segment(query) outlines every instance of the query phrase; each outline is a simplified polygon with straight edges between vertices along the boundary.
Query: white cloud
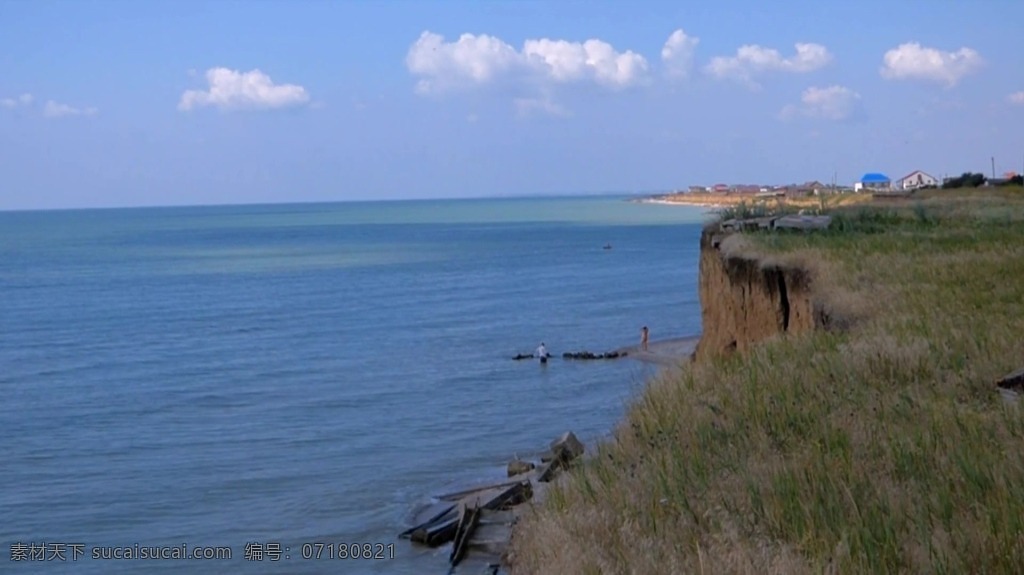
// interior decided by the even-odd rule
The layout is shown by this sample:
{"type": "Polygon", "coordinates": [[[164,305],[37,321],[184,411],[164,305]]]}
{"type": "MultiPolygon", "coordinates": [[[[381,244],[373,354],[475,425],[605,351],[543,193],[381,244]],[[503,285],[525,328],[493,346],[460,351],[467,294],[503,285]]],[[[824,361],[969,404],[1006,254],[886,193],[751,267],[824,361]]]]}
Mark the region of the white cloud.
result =
{"type": "Polygon", "coordinates": [[[76,108],[69,105],[59,103],[49,99],[44,106],[43,111],[44,116],[50,118],[56,118],[69,116],[88,115],[94,115],[98,112],[96,108],[76,108]]]}
{"type": "Polygon", "coordinates": [[[219,67],[210,69],[206,73],[208,90],[188,90],[183,93],[178,106],[178,110],[187,111],[201,107],[212,106],[227,110],[240,109],[264,109],[283,108],[307,104],[311,98],[303,86],[288,84],[274,84],[269,76],[257,69],[247,72],[242,72],[219,67]]]}
{"type": "Polygon", "coordinates": [[[1024,91],[1020,91],[1012,94],[1008,96],[1009,102],[1020,105],[1024,105],[1024,91]]]}
{"type": "Polygon", "coordinates": [[[484,85],[503,80],[521,81],[536,84],[551,84],[581,82],[591,82],[615,89],[628,87],[643,82],[648,70],[648,63],[644,57],[631,51],[620,52],[604,41],[593,39],[581,43],[563,40],[537,39],[526,40],[521,51],[496,37],[485,35],[462,34],[456,41],[446,42],[443,36],[425,30],[409,49],[406,59],[406,66],[410,73],[421,78],[415,89],[421,94],[442,92],[453,89],[484,85]]]}
{"type": "Polygon", "coordinates": [[[516,67],[521,57],[514,48],[495,37],[484,35],[463,34],[456,42],[446,43],[441,35],[425,31],[409,49],[406,59],[406,66],[411,73],[423,77],[417,85],[417,91],[424,93],[441,90],[467,82],[481,84],[488,82],[498,75],[516,67]]]}
{"type": "Polygon", "coordinates": [[[694,52],[699,42],[699,38],[687,36],[682,29],[677,29],[671,34],[661,50],[661,56],[667,76],[683,78],[688,76],[693,63],[694,52]]]}
{"type": "Polygon", "coordinates": [[[34,99],[32,95],[25,92],[16,98],[8,98],[0,99],[0,107],[11,109],[23,106],[27,106],[31,104],[34,99]]]}
{"type": "Polygon", "coordinates": [[[889,79],[904,79],[933,81],[943,83],[950,87],[954,86],[965,76],[979,69],[984,63],[979,53],[972,49],[964,47],[955,52],[945,52],[932,48],[922,47],[918,42],[903,44],[886,52],[883,58],[883,65],[880,70],[882,77],[889,79]]]}
{"type": "Polygon", "coordinates": [[[796,43],[794,56],[787,58],[783,57],[777,50],[756,45],[744,45],[739,48],[735,56],[729,57],[713,57],[706,67],[706,71],[717,78],[738,80],[753,88],[760,87],[754,80],[755,75],[767,72],[805,73],[820,69],[832,61],[833,57],[824,45],[809,43],[796,43]]]}
{"type": "Polygon", "coordinates": [[[855,115],[860,105],[861,96],[856,92],[848,88],[836,84],[825,88],[811,87],[802,92],[801,104],[785,106],[780,114],[784,118],[791,118],[797,115],[801,115],[813,118],[839,121],[847,119],[855,115]]]}

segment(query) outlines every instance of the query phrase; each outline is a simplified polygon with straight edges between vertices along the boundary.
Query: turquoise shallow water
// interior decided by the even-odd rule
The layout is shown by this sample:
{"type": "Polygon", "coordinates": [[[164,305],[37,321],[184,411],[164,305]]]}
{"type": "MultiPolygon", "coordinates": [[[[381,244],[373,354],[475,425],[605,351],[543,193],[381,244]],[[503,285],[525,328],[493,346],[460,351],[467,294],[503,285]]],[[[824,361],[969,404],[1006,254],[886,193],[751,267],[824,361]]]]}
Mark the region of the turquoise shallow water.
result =
{"type": "Polygon", "coordinates": [[[601,351],[637,342],[640,325],[650,325],[653,340],[700,332],[696,279],[702,209],[642,204],[604,197],[318,204],[0,213],[0,540],[5,552],[0,571],[16,573],[420,573],[443,572],[447,551],[422,550],[396,538],[412,506],[434,492],[503,476],[503,464],[515,454],[531,454],[566,429],[591,442],[609,432],[653,368],[632,361],[531,363],[508,359],[544,341],[553,353],[583,349],[601,351]],[[140,545],[229,546],[233,559],[204,561],[90,559],[92,547],[140,545]],[[302,545],[314,542],[394,543],[393,560],[302,559],[302,545]],[[87,556],[73,562],[7,561],[18,543],[74,544],[83,544],[87,556]],[[280,543],[291,558],[248,562],[242,556],[248,542],[280,543]]]}

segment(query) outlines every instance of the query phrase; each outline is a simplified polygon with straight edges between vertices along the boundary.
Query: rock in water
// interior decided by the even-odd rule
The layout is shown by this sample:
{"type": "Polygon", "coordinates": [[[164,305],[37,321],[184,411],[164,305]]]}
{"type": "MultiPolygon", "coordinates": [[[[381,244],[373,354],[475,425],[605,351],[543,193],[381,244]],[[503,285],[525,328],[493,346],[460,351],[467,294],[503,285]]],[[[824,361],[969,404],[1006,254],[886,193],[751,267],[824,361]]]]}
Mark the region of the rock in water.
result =
{"type": "Polygon", "coordinates": [[[508,478],[528,472],[535,468],[535,465],[531,462],[519,460],[514,460],[509,463],[507,469],[508,478]]]}

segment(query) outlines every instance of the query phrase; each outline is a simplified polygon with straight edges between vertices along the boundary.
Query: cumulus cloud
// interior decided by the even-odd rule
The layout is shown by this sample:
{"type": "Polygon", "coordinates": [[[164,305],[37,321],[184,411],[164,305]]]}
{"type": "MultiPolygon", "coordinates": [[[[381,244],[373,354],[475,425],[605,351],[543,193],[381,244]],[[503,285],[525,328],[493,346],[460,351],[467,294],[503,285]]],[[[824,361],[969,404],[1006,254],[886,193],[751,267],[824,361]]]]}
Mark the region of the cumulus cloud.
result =
{"type": "Polygon", "coordinates": [[[699,42],[699,38],[689,36],[681,29],[677,29],[671,34],[661,50],[661,56],[666,75],[671,77],[684,78],[688,76],[693,64],[694,51],[699,42]]]}
{"type": "Polygon", "coordinates": [[[883,65],[880,70],[882,77],[889,79],[899,79],[933,81],[945,84],[949,87],[956,85],[963,77],[978,70],[984,63],[979,53],[972,49],[964,47],[955,52],[946,52],[931,48],[923,47],[918,42],[903,44],[886,52],[883,58],[883,65]]]}
{"type": "Polygon", "coordinates": [[[15,98],[8,98],[0,99],[0,107],[11,109],[21,107],[28,106],[32,103],[34,99],[32,95],[28,93],[25,93],[15,98]]]}
{"type": "Polygon", "coordinates": [[[43,115],[48,118],[57,118],[70,116],[89,115],[94,115],[98,112],[96,108],[78,108],[68,105],[56,102],[52,100],[48,100],[43,107],[43,115]]]}
{"type": "Polygon", "coordinates": [[[412,75],[421,77],[415,89],[421,94],[438,93],[454,89],[485,85],[502,80],[519,80],[540,84],[591,82],[613,89],[625,88],[640,83],[645,79],[649,66],[644,57],[631,51],[620,52],[604,41],[593,39],[581,43],[563,40],[537,39],[526,40],[521,50],[495,37],[486,35],[462,34],[456,41],[448,42],[439,34],[426,31],[411,45],[406,58],[406,67],[412,75]]]}
{"type": "Polygon", "coordinates": [[[1024,91],[1020,91],[1012,94],[1007,97],[1010,103],[1021,105],[1024,105],[1024,91]]]}
{"type": "Polygon", "coordinates": [[[856,92],[846,87],[835,85],[824,88],[810,87],[802,93],[800,105],[788,105],[781,111],[781,116],[787,119],[800,115],[812,118],[831,120],[837,121],[851,118],[859,111],[861,96],[856,92]]]}
{"type": "Polygon", "coordinates": [[[188,90],[183,93],[178,105],[178,110],[189,111],[197,108],[211,106],[226,110],[247,109],[268,109],[292,107],[307,104],[311,98],[304,87],[292,84],[274,84],[270,77],[257,69],[245,72],[219,67],[210,69],[206,73],[208,90],[188,90]]]}
{"type": "Polygon", "coordinates": [[[744,45],[739,48],[735,56],[727,57],[720,56],[712,58],[706,67],[706,72],[720,79],[733,79],[744,83],[753,88],[760,87],[753,79],[758,74],[769,72],[805,73],[820,69],[832,61],[833,57],[824,45],[810,43],[796,43],[794,56],[785,58],[777,50],[756,45],[744,45]]]}

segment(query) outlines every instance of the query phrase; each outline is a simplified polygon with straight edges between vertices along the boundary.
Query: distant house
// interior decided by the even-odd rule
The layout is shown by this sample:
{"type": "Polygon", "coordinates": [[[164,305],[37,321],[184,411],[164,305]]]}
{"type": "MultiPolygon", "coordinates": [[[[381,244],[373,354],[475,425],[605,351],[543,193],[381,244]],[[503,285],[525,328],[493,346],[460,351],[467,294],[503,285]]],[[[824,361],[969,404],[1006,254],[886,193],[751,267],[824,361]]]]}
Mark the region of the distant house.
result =
{"type": "Polygon", "coordinates": [[[702,186],[691,185],[690,187],[689,185],[689,193],[704,193],[707,191],[706,187],[702,186]]]}
{"type": "Polygon", "coordinates": [[[892,182],[888,177],[880,173],[866,173],[854,187],[855,191],[867,190],[868,191],[889,191],[892,187],[892,182]]]}
{"type": "Polygon", "coordinates": [[[717,184],[713,186],[712,192],[725,193],[729,191],[731,187],[726,184],[717,184]]]}
{"type": "Polygon", "coordinates": [[[930,186],[939,186],[939,180],[932,176],[919,170],[917,170],[898,180],[895,187],[902,190],[912,190],[930,186]]]}

